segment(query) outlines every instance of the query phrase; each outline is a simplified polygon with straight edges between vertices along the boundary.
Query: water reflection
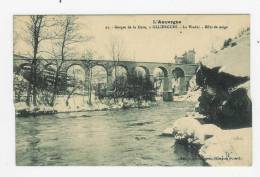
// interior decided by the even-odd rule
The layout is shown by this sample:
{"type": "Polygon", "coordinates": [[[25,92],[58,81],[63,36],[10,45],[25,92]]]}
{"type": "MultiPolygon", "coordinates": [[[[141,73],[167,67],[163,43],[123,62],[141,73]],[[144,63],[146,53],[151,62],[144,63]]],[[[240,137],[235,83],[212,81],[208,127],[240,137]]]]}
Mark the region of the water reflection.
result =
{"type": "Polygon", "coordinates": [[[39,123],[37,122],[39,121],[34,121],[36,122],[31,122],[31,127],[28,132],[29,137],[28,135],[27,141],[29,144],[29,145],[26,151],[31,152],[27,155],[29,155],[29,158],[31,162],[31,164],[38,164],[39,162],[38,157],[39,151],[40,153],[40,148],[38,146],[39,141],[40,143],[40,139],[37,135],[39,134],[39,130],[36,128],[39,123]]]}

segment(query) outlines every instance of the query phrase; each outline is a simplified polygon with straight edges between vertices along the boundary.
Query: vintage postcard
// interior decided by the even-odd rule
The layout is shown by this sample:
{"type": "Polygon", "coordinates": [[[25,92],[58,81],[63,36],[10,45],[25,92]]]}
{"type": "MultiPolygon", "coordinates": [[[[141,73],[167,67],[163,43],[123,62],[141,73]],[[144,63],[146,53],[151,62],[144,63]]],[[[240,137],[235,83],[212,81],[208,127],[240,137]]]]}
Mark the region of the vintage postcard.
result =
{"type": "Polygon", "coordinates": [[[252,166],[252,106],[250,92],[250,14],[223,15],[193,15],[188,15],[13,15],[13,85],[16,120],[16,166],[63,166],[67,165],[80,166],[252,166]]]}

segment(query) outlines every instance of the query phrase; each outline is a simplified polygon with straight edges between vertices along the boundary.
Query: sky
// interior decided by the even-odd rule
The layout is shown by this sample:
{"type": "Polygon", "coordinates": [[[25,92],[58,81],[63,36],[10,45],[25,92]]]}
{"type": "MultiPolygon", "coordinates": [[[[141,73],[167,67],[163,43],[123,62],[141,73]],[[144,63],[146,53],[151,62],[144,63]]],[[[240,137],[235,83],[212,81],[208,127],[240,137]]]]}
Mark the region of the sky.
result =
{"type": "MultiPolygon", "coordinates": [[[[241,30],[250,26],[250,15],[101,15],[95,16],[90,15],[86,16],[82,15],[78,17],[77,22],[80,28],[78,32],[82,35],[90,36],[94,38],[86,43],[83,43],[75,47],[76,58],[82,55],[85,50],[91,50],[95,52],[95,59],[111,59],[112,57],[110,53],[111,41],[115,40],[120,41],[120,45],[122,49],[122,60],[169,62],[174,62],[174,56],[181,56],[185,51],[193,49],[196,51],[196,59],[197,61],[202,57],[208,54],[213,47],[217,49],[221,48],[225,39],[235,37],[241,30]],[[153,28],[153,25],[159,25],[158,20],[163,21],[173,21],[169,23],[177,22],[177,28],[164,29],[153,28]],[[210,25],[212,29],[206,29],[204,25],[210,25]],[[131,30],[127,27],[131,25],[131,30]]],[[[28,16],[14,16],[14,30],[16,38],[14,48],[15,53],[22,54],[29,53],[31,49],[28,44],[24,42],[23,37],[25,32],[25,22],[28,20],[28,16]]]]}

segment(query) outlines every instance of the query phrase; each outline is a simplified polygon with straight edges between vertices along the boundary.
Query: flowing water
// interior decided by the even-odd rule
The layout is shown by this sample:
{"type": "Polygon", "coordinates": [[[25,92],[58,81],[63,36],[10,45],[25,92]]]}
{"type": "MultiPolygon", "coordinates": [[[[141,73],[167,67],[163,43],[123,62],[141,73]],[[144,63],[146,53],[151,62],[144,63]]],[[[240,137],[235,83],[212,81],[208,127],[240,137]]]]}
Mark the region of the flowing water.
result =
{"type": "Polygon", "coordinates": [[[174,120],[184,116],[186,112],[193,111],[194,104],[182,102],[159,102],[158,106],[142,109],[134,109],[111,111],[78,112],[70,113],[61,113],[53,115],[45,115],[36,117],[22,118],[16,118],[16,159],[17,165],[121,165],[142,165],[185,166],[183,165],[193,166],[202,165],[203,161],[194,154],[181,145],[174,145],[174,139],[171,137],[164,137],[160,136],[163,130],[171,125],[174,120]]]}

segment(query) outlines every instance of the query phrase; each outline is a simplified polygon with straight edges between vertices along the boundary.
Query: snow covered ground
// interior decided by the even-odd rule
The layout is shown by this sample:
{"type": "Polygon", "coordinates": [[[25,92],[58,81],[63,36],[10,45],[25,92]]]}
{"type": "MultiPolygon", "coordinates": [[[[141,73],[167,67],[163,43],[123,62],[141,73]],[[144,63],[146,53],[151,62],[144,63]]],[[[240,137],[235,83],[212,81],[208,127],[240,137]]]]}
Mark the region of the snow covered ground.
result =
{"type": "Polygon", "coordinates": [[[142,108],[154,106],[156,105],[156,102],[146,101],[142,101],[138,102],[133,100],[134,99],[123,99],[125,100],[120,99],[116,102],[115,103],[113,99],[108,99],[100,101],[99,99],[94,96],[96,95],[92,95],[92,99],[91,104],[88,104],[88,97],[86,96],[73,95],[69,100],[67,106],[66,103],[67,96],[61,96],[57,97],[55,103],[53,107],[45,105],[39,105],[35,107],[33,106],[27,106],[25,102],[21,102],[15,103],[15,107],[16,111],[18,114],[22,112],[27,114],[34,113],[45,114],[53,113],[70,112],[91,111],[113,110],[121,109],[126,108],[142,108]]]}
{"type": "Polygon", "coordinates": [[[174,96],[174,101],[181,101],[196,102],[194,103],[198,102],[198,98],[199,98],[201,94],[201,90],[197,87],[196,80],[196,76],[193,76],[189,82],[189,87],[187,93],[188,94],[178,96],[174,96]]]}
{"type": "Polygon", "coordinates": [[[192,116],[193,117],[187,117],[181,118],[175,121],[172,126],[168,128],[163,131],[162,135],[173,136],[177,142],[187,143],[187,145],[193,145],[199,148],[198,153],[209,165],[214,166],[247,166],[251,165],[252,161],[252,128],[248,128],[229,130],[223,130],[215,125],[211,124],[202,124],[196,119],[192,116]]]}
{"type": "Polygon", "coordinates": [[[226,130],[222,130],[222,131],[206,141],[199,151],[200,156],[204,158],[207,163],[213,166],[248,166],[252,165],[252,128],[242,128],[244,129],[226,130]]]}
{"type": "Polygon", "coordinates": [[[233,39],[232,38],[232,43],[236,43],[236,45],[232,46],[230,45],[227,47],[221,50],[219,50],[213,53],[211,53],[205,57],[201,59],[202,63],[209,67],[222,66],[221,71],[229,73],[238,76],[249,76],[250,74],[250,33],[249,31],[245,31],[244,33],[240,35],[233,39]]]}
{"type": "Polygon", "coordinates": [[[201,94],[201,90],[199,89],[195,91],[193,91],[189,90],[186,95],[174,96],[174,101],[183,101],[194,102],[196,103],[201,94]]]}

